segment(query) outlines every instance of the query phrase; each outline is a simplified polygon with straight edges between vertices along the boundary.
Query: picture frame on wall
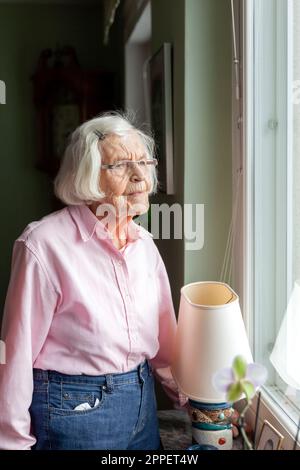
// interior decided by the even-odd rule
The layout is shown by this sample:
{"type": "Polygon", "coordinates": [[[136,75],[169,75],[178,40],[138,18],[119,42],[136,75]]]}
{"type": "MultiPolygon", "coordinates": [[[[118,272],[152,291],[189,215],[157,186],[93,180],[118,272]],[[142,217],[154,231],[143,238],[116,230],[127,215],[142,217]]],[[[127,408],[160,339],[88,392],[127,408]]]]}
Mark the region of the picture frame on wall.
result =
{"type": "Polygon", "coordinates": [[[280,450],[284,436],[270,423],[266,420],[264,420],[260,436],[257,447],[257,450],[280,450]]]}
{"type": "Polygon", "coordinates": [[[173,114],[172,91],[172,47],[171,43],[164,43],[154,55],[148,60],[147,75],[149,98],[148,103],[151,127],[153,132],[156,145],[156,156],[158,160],[158,191],[167,194],[174,194],[173,156],[173,114]]]}

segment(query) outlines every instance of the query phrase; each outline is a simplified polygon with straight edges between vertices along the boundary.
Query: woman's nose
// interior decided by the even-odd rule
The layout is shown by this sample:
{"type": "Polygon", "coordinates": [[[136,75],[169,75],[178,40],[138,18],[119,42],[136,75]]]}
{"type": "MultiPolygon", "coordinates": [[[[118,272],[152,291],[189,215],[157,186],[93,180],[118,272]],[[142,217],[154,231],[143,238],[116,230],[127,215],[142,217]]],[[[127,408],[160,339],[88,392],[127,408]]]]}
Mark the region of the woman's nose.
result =
{"type": "Polygon", "coordinates": [[[131,173],[130,180],[136,182],[136,181],[140,181],[144,180],[145,176],[144,172],[142,170],[139,166],[138,164],[135,164],[131,166],[131,173]]]}

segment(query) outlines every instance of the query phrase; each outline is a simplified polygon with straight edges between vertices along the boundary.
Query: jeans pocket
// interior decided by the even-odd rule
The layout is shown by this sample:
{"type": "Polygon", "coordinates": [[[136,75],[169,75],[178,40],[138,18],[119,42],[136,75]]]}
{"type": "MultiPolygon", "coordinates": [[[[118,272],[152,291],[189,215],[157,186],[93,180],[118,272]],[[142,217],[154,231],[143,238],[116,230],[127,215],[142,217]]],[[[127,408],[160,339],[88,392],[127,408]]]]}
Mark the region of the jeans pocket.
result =
{"type": "Polygon", "coordinates": [[[78,415],[94,413],[102,407],[104,403],[106,395],[101,385],[74,383],[60,383],[58,391],[58,387],[52,387],[52,394],[50,391],[49,400],[50,410],[51,414],[64,415],[70,416],[71,415],[78,415]]]}

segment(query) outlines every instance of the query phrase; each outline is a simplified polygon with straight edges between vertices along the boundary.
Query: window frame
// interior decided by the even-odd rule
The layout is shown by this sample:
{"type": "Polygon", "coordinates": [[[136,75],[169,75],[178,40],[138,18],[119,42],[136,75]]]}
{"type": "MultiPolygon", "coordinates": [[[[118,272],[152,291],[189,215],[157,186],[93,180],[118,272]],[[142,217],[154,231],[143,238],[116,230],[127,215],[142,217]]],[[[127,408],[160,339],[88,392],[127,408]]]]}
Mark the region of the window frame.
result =
{"type": "MultiPolygon", "coordinates": [[[[262,356],[262,334],[269,330],[273,332],[277,331],[292,288],[292,191],[287,191],[292,185],[293,126],[291,81],[293,76],[292,0],[242,0],[242,7],[243,99],[243,131],[241,135],[243,152],[242,158],[243,164],[242,197],[243,207],[239,230],[240,238],[238,245],[243,247],[243,261],[235,254],[235,275],[242,280],[242,303],[244,318],[255,360],[259,362],[262,356]],[[276,313],[273,323],[251,312],[263,312],[273,308],[276,313]],[[267,291],[261,292],[262,276],[268,280],[267,291]],[[268,45],[268,55],[259,45],[263,42],[268,45]],[[266,182],[263,177],[265,172],[273,176],[266,182]],[[270,260],[270,253],[275,254],[270,260]]],[[[282,392],[275,387],[263,387],[259,417],[259,426],[267,418],[285,435],[284,448],[292,448],[293,438],[296,434],[295,408],[288,403],[282,392]]],[[[256,407],[256,400],[249,412],[249,420],[254,426],[256,407]]],[[[274,341],[270,341],[268,355],[272,349],[274,341]]],[[[275,376],[273,381],[280,380],[275,376]]]]}

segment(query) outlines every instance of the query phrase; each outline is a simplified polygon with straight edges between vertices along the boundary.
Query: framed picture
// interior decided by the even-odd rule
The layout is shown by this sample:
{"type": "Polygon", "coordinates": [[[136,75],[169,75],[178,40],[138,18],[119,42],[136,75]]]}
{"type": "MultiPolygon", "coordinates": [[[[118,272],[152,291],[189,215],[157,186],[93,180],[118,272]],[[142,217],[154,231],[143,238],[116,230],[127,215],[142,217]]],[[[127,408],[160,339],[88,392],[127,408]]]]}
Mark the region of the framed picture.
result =
{"type": "Polygon", "coordinates": [[[257,447],[257,450],[278,450],[281,448],[282,442],[284,438],[281,433],[277,430],[266,420],[264,420],[261,433],[260,436],[257,447]]]}
{"type": "Polygon", "coordinates": [[[174,194],[173,163],[173,121],[172,98],[172,47],[170,43],[164,43],[160,49],[151,57],[148,63],[148,74],[149,106],[150,121],[156,145],[158,164],[158,180],[159,182],[158,191],[168,194],[174,194]]]}

